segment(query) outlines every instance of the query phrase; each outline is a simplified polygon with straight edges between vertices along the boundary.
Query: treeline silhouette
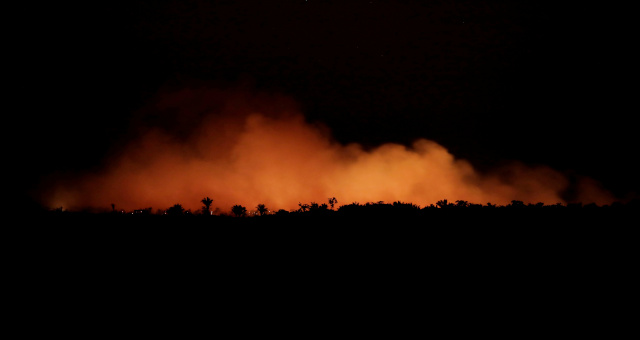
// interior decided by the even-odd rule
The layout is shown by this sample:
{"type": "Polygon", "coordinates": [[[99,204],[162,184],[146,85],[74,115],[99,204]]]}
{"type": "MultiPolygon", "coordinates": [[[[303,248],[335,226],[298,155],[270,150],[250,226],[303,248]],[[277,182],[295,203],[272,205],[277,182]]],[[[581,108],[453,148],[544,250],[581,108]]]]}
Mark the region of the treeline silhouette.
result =
{"type": "Polygon", "coordinates": [[[575,203],[565,204],[560,203],[548,204],[541,202],[531,203],[515,200],[506,205],[473,203],[463,200],[450,201],[443,199],[423,207],[412,203],[399,201],[388,203],[382,201],[361,203],[357,202],[337,206],[338,200],[334,197],[328,198],[326,203],[299,203],[297,209],[290,210],[280,209],[271,209],[262,203],[250,209],[238,204],[225,211],[211,209],[214,200],[205,196],[200,202],[203,207],[194,211],[184,208],[179,202],[168,208],[154,210],[150,207],[128,211],[117,209],[116,204],[111,203],[111,209],[100,212],[86,210],[82,211],[67,211],[61,208],[46,211],[42,216],[49,217],[91,218],[95,221],[101,218],[107,220],[117,218],[119,222],[135,221],[136,223],[185,221],[200,222],[207,224],[274,224],[290,222],[297,223],[328,222],[348,222],[357,224],[361,222],[370,225],[376,222],[383,222],[387,225],[397,222],[412,222],[436,225],[451,223],[476,225],[485,222],[497,224],[510,224],[561,223],[568,224],[593,223],[618,223],[639,210],[640,205],[637,199],[626,203],[616,202],[610,205],[603,205],[575,203]]]}
{"type": "MultiPolygon", "coordinates": [[[[13,257],[30,256],[36,262],[67,254],[65,259],[55,261],[55,270],[69,259],[80,262],[78,273],[99,263],[111,263],[117,258],[118,269],[127,268],[129,272],[142,272],[152,262],[163,268],[169,263],[193,273],[213,273],[216,281],[231,279],[237,274],[219,275],[218,267],[225,264],[240,272],[252,272],[256,265],[266,272],[247,280],[252,287],[259,287],[273,279],[271,272],[279,263],[300,282],[318,280],[317,270],[329,271],[341,283],[344,275],[359,275],[364,267],[374,274],[364,285],[381,280],[401,282],[402,288],[420,276],[429,282],[456,283],[455,291],[466,291],[487,281],[489,277],[497,278],[500,287],[530,281],[533,287],[522,291],[528,296],[544,287],[553,287],[565,277],[579,270],[589,274],[571,286],[571,290],[595,279],[614,282],[616,291],[625,282],[620,273],[628,273],[635,264],[638,235],[638,201],[605,205],[524,203],[516,200],[504,205],[471,203],[463,200],[451,201],[443,199],[423,207],[409,202],[355,202],[339,205],[335,198],[322,202],[299,203],[295,210],[273,209],[264,204],[248,207],[236,203],[223,212],[212,209],[215,198],[204,197],[200,209],[191,211],[179,204],[163,209],[144,208],[131,211],[120,211],[115,203],[103,212],[47,210],[33,223],[13,223],[6,241],[18,245],[13,257]],[[309,269],[314,274],[306,278],[298,277],[301,269],[309,269]]],[[[482,288],[477,294],[487,296],[482,288]]],[[[174,275],[181,280],[184,275],[174,275]]]]}

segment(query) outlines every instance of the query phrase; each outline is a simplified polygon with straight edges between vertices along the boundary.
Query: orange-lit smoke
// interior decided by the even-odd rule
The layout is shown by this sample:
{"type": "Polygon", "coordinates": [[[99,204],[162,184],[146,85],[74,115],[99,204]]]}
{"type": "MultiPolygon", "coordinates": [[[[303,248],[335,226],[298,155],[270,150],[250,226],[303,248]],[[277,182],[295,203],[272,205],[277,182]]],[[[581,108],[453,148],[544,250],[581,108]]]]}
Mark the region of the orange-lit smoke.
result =
{"type": "MultiPolygon", "coordinates": [[[[50,206],[74,210],[88,207],[109,209],[112,202],[120,209],[129,210],[149,207],[164,209],[178,203],[189,209],[198,210],[202,205],[199,201],[206,196],[213,198],[213,207],[227,213],[234,204],[241,204],[251,210],[260,202],[272,209],[297,210],[299,202],[327,203],[327,197],[337,197],[339,205],[353,202],[402,201],[424,206],[445,198],[452,202],[459,199],[475,203],[507,204],[512,200],[552,204],[563,201],[561,194],[569,185],[567,178],[558,172],[546,167],[529,167],[517,164],[488,175],[477,173],[468,161],[457,159],[442,146],[425,139],[418,140],[410,147],[394,144],[384,144],[372,150],[364,150],[360,145],[342,145],[333,141],[323,127],[307,123],[292,101],[281,97],[237,91],[197,90],[185,90],[162,95],[161,99],[134,120],[139,136],[126,147],[117,151],[102,172],[59,183],[44,201],[50,206]],[[153,127],[145,126],[144,121],[151,121],[153,127]]],[[[610,203],[611,197],[594,185],[585,182],[583,186],[590,202],[610,203]]]]}

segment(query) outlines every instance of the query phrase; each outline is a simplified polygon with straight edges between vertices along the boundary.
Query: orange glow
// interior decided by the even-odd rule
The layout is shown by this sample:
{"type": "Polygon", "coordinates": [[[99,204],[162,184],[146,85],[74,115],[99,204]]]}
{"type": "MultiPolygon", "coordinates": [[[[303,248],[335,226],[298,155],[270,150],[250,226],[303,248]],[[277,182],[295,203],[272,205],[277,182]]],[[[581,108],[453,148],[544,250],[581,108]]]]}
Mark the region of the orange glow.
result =
{"type": "MultiPolygon", "coordinates": [[[[561,173],[545,167],[534,168],[516,164],[489,175],[477,173],[469,162],[457,159],[442,146],[425,139],[418,140],[410,147],[389,143],[367,151],[358,145],[341,145],[333,141],[324,128],[306,122],[292,101],[281,97],[209,90],[184,90],[166,95],[146,112],[174,123],[168,128],[139,129],[139,137],[108,162],[102,172],[64,181],[59,181],[44,200],[50,207],[62,206],[66,209],[79,209],[88,207],[109,209],[112,202],[120,209],[130,210],[148,207],[161,210],[180,202],[186,209],[198,210],[202,205],[199,201],[207,195],[213,199],[212,209],[228,212],[233,205],[240,204],[251,210],[261,202],[271,209],[297,210],[299,202],[327,203],[328,197],[336,197],[341,205],[353,202],[402,201],[424,206],[445,198],[452,202],[459,199],[475,203],[507,204],[512,200],[553,204],[562,201],[560,194],[570,183],[561,173]],[[167,132],[177,130],[188,132],[181,135],[167,132]]],[[[590,181],[584,181],[580,189],[588,200],[600,204],[611,203],[611,196],[590,181]]]]}

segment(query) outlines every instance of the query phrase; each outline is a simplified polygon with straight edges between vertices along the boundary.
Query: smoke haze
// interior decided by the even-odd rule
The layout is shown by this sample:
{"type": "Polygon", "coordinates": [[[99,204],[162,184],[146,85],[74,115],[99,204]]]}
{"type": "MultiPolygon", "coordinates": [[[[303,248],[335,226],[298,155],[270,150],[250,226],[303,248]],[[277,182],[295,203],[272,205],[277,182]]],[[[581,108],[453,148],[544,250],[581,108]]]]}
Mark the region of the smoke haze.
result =
{"type": "MultiPolygon", "coordinates": [[[[368,150],[357,144],[342,145],[332,139],[326,127],[307,122],[295,103],[287,97],[243,90],[184,89],[159,95],[158,100],[133,116],[129,142],[114,150],[101,171],[72,178],[60,179],[48,188],[42,200],[45,205],[73,210],[87,208],[110,209],[111,202],[119,209],[129,210],[145,208],[165,209],[179,202],[187,209],[198,210],[202,205],[199,200],[207,196],[213,199],[212,207],[227,213],[233,205],[240,204],[251,210],[261,202],[271,209],[297,210],[299,202],[327,203],[327,198],[336,197],[340,205],[354,202],[401,201],[425,206],[443,199],[468,201],[474,203],[508,204],[512,199],[526,202],[565,203],[563,196],[572,183],[565,175],[548,167],[513,164],[488,174],[476,171],[468,161],[457,159],[442,146],[426,139],[417,140],[410,146],[387,144],[368,150]]],[[[591,179],[583,179],[576,186],[576,200],[586,203],[609,204],[614,198],[591,179]]]]}

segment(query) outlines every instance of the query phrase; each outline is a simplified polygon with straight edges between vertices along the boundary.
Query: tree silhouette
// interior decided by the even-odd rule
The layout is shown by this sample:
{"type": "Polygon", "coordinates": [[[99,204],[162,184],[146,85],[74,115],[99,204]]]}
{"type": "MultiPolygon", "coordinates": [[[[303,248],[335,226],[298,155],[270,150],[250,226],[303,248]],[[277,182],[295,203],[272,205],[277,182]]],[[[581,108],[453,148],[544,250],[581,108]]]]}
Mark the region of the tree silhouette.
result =
{"type": "Polygon", "coordinates": [[[170,208],[166,210],[167,215],[176,216],[178,216],[183,215],[184,211],[184,208],[180,205],[182,204],[176,204],[170,208]]]}
{"type": "Polygon", "coordinates": [[[203,209],[203,213],[208,214],[210,214],[210,207],[213,201],[211,198],[207,197],[206,197],[201,200],[201,201],[204,205],[203,209]]]}
{"type": "Polygon", "coordinates": [[[508,207],[517,208],[522,208],[526,207],[523,201],[516,200],[512,200],[511,202],[512,203],[508,205],[508,207]]]}
{"type": "Polygon", "coordinates": [[[309,206],[308,207],[309,212],[322,213],[328,211],[328,206],[326,203],[320,204],[319,204],[315,202],[311,202],[309,206]]]}
{"type": "Polygon", "coordinates": [[[263,216],[267,214],[268,210],[264,204],[258,204],[256,208],[258,213],[261,215],[259,216],[263,216]]]}
{"type": "Polygon", "coordinates": [[[469,207],[469,202],[464,200],[457,200],[455,206],[460,208],[464,208],[469,207]]]}
{"type": "Polygon", "coordinates": [[[337,200],[335,197],[332,197],[328,199],[328,202],[332,210],[334,209],[334,205],[339,202],[337,200]]]}
{"type": "Polygon", "coordinates": [[[436,203],[437,206],[441,208],[447,208],[453,206],[453,203],[448,203],[448,200],[446,199],[442,200],[440,200],[437,202],[436,203]]]}
{"type": "Polygon", "coordinates": [[[246,215],[247,211],[247,209],[241,205],[234,205],[231,210],[233,214],[237,217],[242,217],[246,215]]]}
{"type": "Polygon", "coordinates": [[[305,203],[306,204],[299,203],[300,211],[305,212],[309,209],[309,205],[305,203]]]}

